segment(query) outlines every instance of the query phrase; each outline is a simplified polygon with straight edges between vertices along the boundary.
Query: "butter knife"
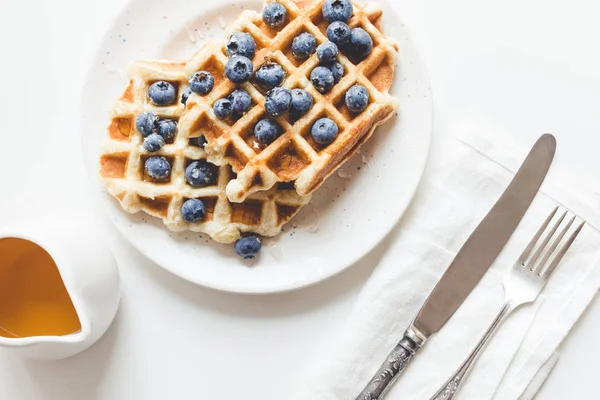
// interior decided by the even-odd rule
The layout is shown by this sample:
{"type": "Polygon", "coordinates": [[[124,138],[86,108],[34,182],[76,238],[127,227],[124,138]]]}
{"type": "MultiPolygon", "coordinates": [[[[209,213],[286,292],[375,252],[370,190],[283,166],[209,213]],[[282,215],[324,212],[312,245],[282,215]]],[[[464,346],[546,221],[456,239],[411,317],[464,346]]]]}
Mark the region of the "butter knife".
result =
{"type": "Polygon", "coordinates": [[[394,381],[406,368],[417,352],[425,343],[430,336],[438,332],[456,311],[492,264],[517,227],[538,191],[551,165],[556,149],[556,139],[550,134],[544,134],[538,139],[507,188],[492,208],[471,234],[457,254],[425,302],[414,321],[405,332],[403,337],[356,399],[361,400],[381,400],[394,381]]]}

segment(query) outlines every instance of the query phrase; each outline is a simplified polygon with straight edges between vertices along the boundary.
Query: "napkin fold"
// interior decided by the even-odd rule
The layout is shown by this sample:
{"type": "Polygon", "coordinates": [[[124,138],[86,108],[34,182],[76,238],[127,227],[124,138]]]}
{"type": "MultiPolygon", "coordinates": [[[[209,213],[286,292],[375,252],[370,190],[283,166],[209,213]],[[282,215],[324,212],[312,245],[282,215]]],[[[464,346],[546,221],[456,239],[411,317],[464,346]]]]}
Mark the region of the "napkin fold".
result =
{"type": "MultiPolygon", "coordinates": [[[[347,322],[334,342],[324,343],[306,374],[300,378],[290,397],[299,400],[354,400],[403,334],[430,292],[468,236],[487,213],[511,180],[529,149],[516,150],[498,141],[488,139],[471,130],[462,130],[458,135],[444,140],[437,155],[431,158],[426,173],[410,209],[386,242],[385,254],[365,285],[347,322]]],[[[600,194],[573,179],[554,166],[520,225],[494,264],[464,303],[441,331],[430,339],[389,392],[387,399],[428,400],[462,362],[480,338],[502,305],[504,276],[552,209],[558,205],[567,208],[586,221],[586,225],[537,301],[514,312],[504,323],[475,365],[457,398],[477,400],[531,400],[542,384],[559,357],[555,351],[596,293],[600,284],[600,194]]]]}

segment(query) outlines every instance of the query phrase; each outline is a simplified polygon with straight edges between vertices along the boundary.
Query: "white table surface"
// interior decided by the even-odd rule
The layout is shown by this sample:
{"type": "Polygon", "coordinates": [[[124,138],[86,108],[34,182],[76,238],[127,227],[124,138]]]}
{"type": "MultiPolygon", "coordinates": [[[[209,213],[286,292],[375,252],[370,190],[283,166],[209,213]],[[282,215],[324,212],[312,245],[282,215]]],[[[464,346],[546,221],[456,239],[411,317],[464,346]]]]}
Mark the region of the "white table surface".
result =
{"type": "MultiPolygon", "coordinates": [[[[60,212],[89,220],[89,230],[105,229],[120,264],[123,287],[121,307],[114,324],[100,342],[79,356],[56,362],[33,362],[10,358],[0,352],[0,399],[94,400],[107,399],[285,399],[287,389],[309,363],[322,339],[332,337],[340,328],[378,257],[377,251],[341,275],[315,287],[287,294],[255,297],[219,293],[189,284],[160,269],[129,246],[103,218],[91,199],[79,147],[78,116],[80,88],[93,51],[112,17],[123,7],[125,0],[84,1],[66,0],[1,1],[0,40],[3,51],[0,130],[1,170],[0,220],[3,224],[60,212]]],[[[506,132],[507,138],[527,147],[541,132],[551,131],[560,139],[556,164],[568,168],[591,184],[600,185],[600,68],[598,3],[591,0],[506,0],[498,3],[473,0],[399,0],[403,18],[430,69],[435,101],[436,123],[432,158],[439,152],[435,139],[463,123],[474,123],[493,132],[506,132]]],[[[600,346],[595,345],[600,333],[600,302],[597,298],[562,347],[562,357],[537,399],[596,398],[596,372],[600,367],[600,346]]]]}

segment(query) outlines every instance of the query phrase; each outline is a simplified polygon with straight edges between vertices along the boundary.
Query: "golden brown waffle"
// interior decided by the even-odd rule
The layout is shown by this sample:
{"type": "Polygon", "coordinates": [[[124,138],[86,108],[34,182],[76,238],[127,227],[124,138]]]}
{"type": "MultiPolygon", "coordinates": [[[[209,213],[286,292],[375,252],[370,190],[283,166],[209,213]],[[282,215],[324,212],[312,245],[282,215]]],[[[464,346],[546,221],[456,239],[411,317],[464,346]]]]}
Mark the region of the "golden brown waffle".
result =
{"type": "Polygon", "coordinates": [[[123,209],[131,213],[142,211],[162,219],[166,226],[175,231],[188,230],[205,233],[217,241],[227,243],[237,240],[242,232],[254,232],[264,236],[273,236],[279,233],[283,225],[291,218],[310,200],[309,196],[301,197],[292,189],[276,188],[250,196],[243,203],[235,204],[229,202],[225,194],[225,187],[234,176],[229,165],[214,168],[218,175],[215,185],[198,188],[192,187],[185,182],[184,169],[191,161],[207,159],[204,148],[190,144],[190,140],[179,133],[158,152],[149,154],[142,146],[143,137],[135,128],[135,117],[143,111],[149,111],[163,118],[179,120],[184,112],[184,106],[178,101],[187,86],[187,79],[184,73],[184,63],[165,61],[140,61],[132,63],[128,70],[130,82],[124,93],[112,109],[111,122],[108,128],[108,140],[100,158],[100,174],[110,194],[118,199],[123,209]],[[147,98],[148,87],[161,79],[173,84],[178,90],[177,104],[165,107],[154,106],[147,98]],[[168,159],[172,168],[171,176],[167,181],[156,182],[144,172],[144,161],[152,155],[162,155],[168,159]],[[207,212],[203,221],[191,224],[183,220],[180,212],[182,203],[189,198],[200,198],[205,204],[207,212]]]}
{"type": "Polygon", "coordinates": [[[294,182],[297,193],[303,195],[311,193],[371,136],[376,127],[390,118],[398,107],[398,100],[388,93],[394,74],[397,45],[383,34],[380,28],[381,8],[373,2],[363,7],[353,2],[354,13],[349,23],[349,27],[362,27],[372,36],[374,47],[370,55],[362,61],[351,59],[340,53],[337,60],[345,67],[345,75],[328,94],[322,96],[308,80],[311,70],[319,64],[315,53],[306,60],[297,60],[291,53],[291,43],[298,34],[309,31],[320,43],[327,41],[325,33],[328,25],[321,13],[322,0],[278,0],[288,9],[288,22],[278,30],[264,25],[260,12],[245,10],[228,28],[228,35],[236,31],[248,32],[254,39],[258,49],[253,60],[255,72],[267,59],[280,64],[287,74],[282,86],[290,89],[301,88],[309,92],[314,100],[313,109],[296,121],[288,115],[277,118],[277,122],[285,133],[267,147],[254,141],[253,126],[266,116],[264,105],[264,94],[250,82],[239,85],[249,93],[253,100],[253,109],[237,120],[219,120],[212,111],[214,101],[232,92],[237,86],[224,77],[224,66],[227,60],[224,50],[224,42],[210,42],[186,63],[185,72],[189,76],[200,70],[210,71],[215,79],[215,88],[206,96],[192,95],[188,101],[186,114],[180,124],[181,133],[188,136],[204,134],[208,140],[207,151],[208,160],[217,165],[231,165],[238,176],[227,185],[227,196],[231,201],[241,202],[250,194],[270,189],[279,182],[294,182]],[[314,122],[321,117],[330,117],[339,127],[339,135],[331,145],[320,145],[311,139],[310,130],[314,122]],[[356,83],[366,86],[370,94],[370,104],[366,110],[358,114],[348,111],[344,101],[345,92],[356,83]]]}

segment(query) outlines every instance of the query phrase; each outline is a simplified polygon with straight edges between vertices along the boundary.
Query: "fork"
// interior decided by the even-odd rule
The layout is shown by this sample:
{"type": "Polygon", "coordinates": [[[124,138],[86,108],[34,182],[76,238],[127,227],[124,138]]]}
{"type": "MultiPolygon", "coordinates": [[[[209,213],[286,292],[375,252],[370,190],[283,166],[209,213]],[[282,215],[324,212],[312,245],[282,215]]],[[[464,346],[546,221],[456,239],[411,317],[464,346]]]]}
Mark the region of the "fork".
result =
{"type": "Polygon", "coordinates": [[[581,222],[559,249],[558,247],[577,217],[572,217],[558,234],[551,245],[547,248],[567,215],[568,211],[564,212],[545,235],[544,234],[560,207],[556,207],[546,219],[504,279],[503,283],[504,291],[504,303],[502,308],[479,342],[463,363],[450,379],[434,394],[431,400],[450,400],[454,398],[471,368],[478,357],[494,335],[502,323],[509,315],[513,311],[520,306],[534,301],[545,286],[554,271],[584,226],[585,221],[581,222]],[[554,258],[550,259],[555,252],[554,258]]]}

